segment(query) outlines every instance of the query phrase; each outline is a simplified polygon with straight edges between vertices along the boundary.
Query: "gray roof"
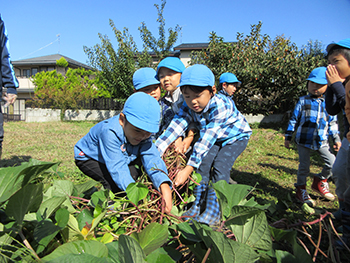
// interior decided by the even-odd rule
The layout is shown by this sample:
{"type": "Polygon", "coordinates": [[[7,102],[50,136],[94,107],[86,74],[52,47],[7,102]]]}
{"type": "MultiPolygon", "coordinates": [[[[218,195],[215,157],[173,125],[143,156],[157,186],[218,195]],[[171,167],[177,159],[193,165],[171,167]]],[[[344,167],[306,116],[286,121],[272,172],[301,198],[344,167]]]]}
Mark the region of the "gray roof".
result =
{"type": "Polygon", "coordinates": [[[13,66],[36,66],[34,65],[48,66],[52,65],[56,66],[56,61],[63,57],[65,58],[69,65],[70,66],[75,68],[77,67],[84,68],[90,70],[94,69],[85,64],[79,62],[63,55],[59,54],[52,54],[54,55],[50,55],[37,57],[26,59],[12,61],[13,66]]]}
{"type": "Polygon", "coordinates": [[[174,50],[199,50],[206,49],[208,47],[209,43],[183,43],[185,44],[181,44],[175,47],[174,46],[174,50]]]}

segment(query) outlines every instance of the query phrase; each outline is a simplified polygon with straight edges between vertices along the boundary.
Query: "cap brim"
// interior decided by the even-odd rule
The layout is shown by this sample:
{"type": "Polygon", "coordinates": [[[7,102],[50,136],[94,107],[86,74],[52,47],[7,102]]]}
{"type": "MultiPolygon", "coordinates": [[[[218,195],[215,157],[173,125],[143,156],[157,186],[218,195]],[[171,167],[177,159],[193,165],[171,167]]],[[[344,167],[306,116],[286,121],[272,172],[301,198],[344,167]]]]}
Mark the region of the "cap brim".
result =
{"type": "Polygon", "coordinates": [[[138,128],[151,133],[155,133],[159,131],[159,125],[152,124],[148,122],[146,122],[134,116],[129,115],[127,116],[126,117],[127,121],[133,125],[134,126],[138,128]]]}

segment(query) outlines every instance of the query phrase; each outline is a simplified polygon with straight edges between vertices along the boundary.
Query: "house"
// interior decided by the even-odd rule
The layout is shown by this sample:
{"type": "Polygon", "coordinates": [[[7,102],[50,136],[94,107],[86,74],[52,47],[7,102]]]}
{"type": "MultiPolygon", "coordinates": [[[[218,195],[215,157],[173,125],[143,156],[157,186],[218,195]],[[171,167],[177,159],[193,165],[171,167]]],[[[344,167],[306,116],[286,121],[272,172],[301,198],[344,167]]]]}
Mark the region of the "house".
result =
{"type": "Polygon", "coordinates": [[[179,57],[186,67],[189,66],[190,59],[190,55],[192,51],[199,51],[207,49],[209,45],[209,43],[184,43],[174,47],[174,51],[176,52],[180,52],[180,56],[179,57]]]}
{"type": "Polygon", "coordinates": [[[2,107],[2,112],[6,114],[4,114],[5,119],[10,115],[16,115],[11,117],[17,118],[17,120],[25,120],[25,100],[29,99],[33,96],[34,90],[34,86],[30,78],[38,72],[45,71],[50,71],[55,70],[59,73],[66,73],[67,68],[59,67],[56,65],[56,61],[63,57],[68,63],[68,68],[83,68],[89,70],[93,69],[87,65],[60,54],[54,54],[50,55],[20,60],[12,61],[12,64],[14,69],[15,75],[18,80],[19,84],[19,88],[17,88],[17,99],[13,106],[6,108],[2,107]]]}

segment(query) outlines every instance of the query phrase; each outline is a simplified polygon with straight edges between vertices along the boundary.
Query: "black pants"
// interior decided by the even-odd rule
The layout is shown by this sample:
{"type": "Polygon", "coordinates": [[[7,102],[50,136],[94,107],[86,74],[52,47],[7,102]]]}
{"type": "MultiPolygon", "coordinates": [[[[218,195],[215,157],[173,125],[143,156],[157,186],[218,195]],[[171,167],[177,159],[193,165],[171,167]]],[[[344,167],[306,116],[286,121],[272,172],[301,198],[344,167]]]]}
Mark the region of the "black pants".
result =
{"type": "MultiPolygon", "coordinates": [[[[97,181],[101,182],[104,188],[110,190],[114,193],[116,193],[124,191],[117,186],[107,169],[106,165],[97,161],[93,159],[88,160],[84,161],[78,160],[74,160],[77,166],[84,174],[97,181]]],[[[141,174],[140,168],[138,168],[135,166],[141,167],[141,162],[140,157],[133,162],[129,164],[130,173],[135,181],[141,174]]]]}

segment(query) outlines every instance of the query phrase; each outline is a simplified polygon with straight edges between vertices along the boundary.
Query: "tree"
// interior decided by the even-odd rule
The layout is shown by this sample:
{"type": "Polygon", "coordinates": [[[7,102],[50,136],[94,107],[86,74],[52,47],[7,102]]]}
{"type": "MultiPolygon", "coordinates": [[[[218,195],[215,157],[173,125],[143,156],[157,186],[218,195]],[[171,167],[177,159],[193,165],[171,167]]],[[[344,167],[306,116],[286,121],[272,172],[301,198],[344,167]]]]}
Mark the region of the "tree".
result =
{"type": "Polygon", "coordinates": [[[121,31],[116,28],[114,23],[110,18],[109,23],[117,40],[117,45],[116,50],[113,46],[110,39],[105,35],[98,34],[102,44],[97,44],[91,48],[84,46],[84,51],[88,57],[90,66],[97,69],[102,82],[113,98],[123,101],[133,93],[133,88],[132,77],[134,72],[141,67],[154,67],[149,51],[153,51],[159,59],[163,58],[169,54],[170,50],[176,41],[180,27],[176,26],[175,30],[169,29],[169,37],[167,42],[165,39],[165,21],[163,16],[163,12],[166,1],[162,0],[161,8],[156,3],[155,5],[158,11],[159,33],[159,39],[156,40],[143,21],[139,29],[144,44],[142,53],[138,51],[137,46],[126,27],[121,31]]]}
{"type": "Polygon", "coordinates": [[[95,72],[79,68],[80,69],[73,69],[69,68],[65,76],[56,72],[56,70],[44,72],[40,72],[35,75],[32,80],[35,86],[35,91],[33,100],[33,104],[39,107],[49,107],[61,109],[61,120],[64,116],[65,110],[70,109],[79,109],[79,102],[102,96],[106,97],[110,97],[110,96],[99,82],[99,78],[95,76],[95,72]]]}
{"type": "Polygon", "coordinates": [[[278,36],[273,40],[267,35],[262,35],[261,32],[262,23],[260,22],[256,25],[252,25],[250,34],[245,36],[241,33],[237,33],[237,42],[233,43],[225,43],[222,37],[218,37],[215,32],[211,32],[209,45],[207,49],[202,51],[192,53],[191,58],[191,64],[200,63],[206,64],[213,72],[217,78],[223,73],[228,71],[234,73],[242,83],[241,88],[235,93],[235,99],[238,109],[244,113],[261,114],[282,113],[293,108],[294,104],[298,97],[307,93],[305,86],[305,80],[312,69],[316,67],[325,65],[325,60],[308,55],[297,48],[296,44],[283,36],[278,36]]]}
{"type": "Polygon", "coordinates": [[[169,36],[166,42],[165,29],[165,20],[163,16],[163,13],[166,2],[166,0],[162,0],[161,6],[155,4],[153,5],[157,8],[158,14],[157,22],[159,23],[159,36],[158,41],[148,29],[145,23],[146,22],[142,22],[140,27],[138,28],[141,34],[142,39],[146,48],[154,52],[159,61],[168,56],[170,52],[177,40],[179,32],[181,31],[181,27],[177,24],[174,30],[171,28],[168,29],[169,36]]]}

